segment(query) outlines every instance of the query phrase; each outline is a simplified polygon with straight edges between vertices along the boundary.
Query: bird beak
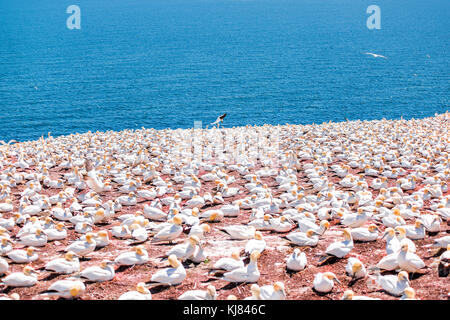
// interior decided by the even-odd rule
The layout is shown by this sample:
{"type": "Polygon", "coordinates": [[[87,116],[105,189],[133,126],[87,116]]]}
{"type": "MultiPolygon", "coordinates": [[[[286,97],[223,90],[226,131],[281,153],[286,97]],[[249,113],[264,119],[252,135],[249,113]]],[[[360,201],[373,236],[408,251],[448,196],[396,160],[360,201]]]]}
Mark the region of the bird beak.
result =
{"type": "Polygon", "coordinates": [[[337,282],[335,283],[341,284],[341,282],[336,278],[332,279],[337,282]]]}

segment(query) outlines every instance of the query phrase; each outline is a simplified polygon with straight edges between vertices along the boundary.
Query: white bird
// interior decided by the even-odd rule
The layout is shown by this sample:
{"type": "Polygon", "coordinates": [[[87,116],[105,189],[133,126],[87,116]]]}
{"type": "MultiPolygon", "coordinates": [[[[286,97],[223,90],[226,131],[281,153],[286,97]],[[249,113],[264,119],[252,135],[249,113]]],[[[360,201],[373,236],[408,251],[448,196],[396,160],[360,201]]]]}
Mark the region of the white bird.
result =
{"type": "Polygon", "coordinates": [[[286,266],[288,270],[297,271],[303,270],[306,267],[307,263],[307,258],[305,253],[300,251],[300,249],[296,248],[295,248],[292,254],[287,257],[286,262],[286,266]]]}
{"type": "Polygon", "coordinates": [[[253,282],[257,282],[260,276],[260,273],[258,268],[257,261],[261,254],[257,251],[255,251],[250,254],[250,263],[246,266],[234,269],[234,270],[224,273],[221,279],[226,281],[233,282],[249,282],[249,283],[253,282]]]}
{"type": "Polygon", "coordinates": [[[138,265],[146,263],[149,261],[149,258],[147,250],[141,245],[134,247],[133,250],[124,252],[120,254],[115,258],[114,263],[119,266],[127,266],[138,265]]]}
{"type": "Polygon", "coordinates": [[[310,229],[305,232],[306,233],[300,232],[292,232],[286,235],[286,238],[292,243],[299,246],[316,246],[319,240],[318,233],[311,229],[310,229]]]}
{"type": "Polygon", "coordinates": [[[266,246],[266,242],[263,238],[261,232],[257,231],[254,234],[254,239],[248,240],[244,248],[245,253],[249,254],[253,252],[253,251],[257,251],[261,253],[265,250],[266,246]]]}
{"type": "Polygon", "coordinates": [[[260,287],[260,294],[261,300],[285,300],[286,298],[286,293],[284,283],[278,281],[273,284],[275,285],[268,285],[260,287]]]}
{"type": "Polygon", "coordinates": [[[347,264],[345,268],[347,275],[348,275],[353,279],[351,280],[356,280],[362,278],[363,278],[368,274],[364,265],[359,259],[352,257],[350,257],[347,264]]]}
{"type": "Polygon", "coordinates": [[[400,243],[398,239],[396,238],[395,231],[394,229],[389,227],[390,228],[386,228],[384,233],[382,237],[382,239],[386,238],[386,244],[385,249],[387,254],[391,254],[399,251],[400,249],[400,243]]]}
{"type": "Polygon", "coordinates": [[[364,241],[362,242],[376,241],[379,235],[378,230],[379,232],[378,228],[375,224],[371,224],[366,228],[362,227],[351,229],[351,234],[354,241],[364,241]]]}
{"type": "Polygon", "coordinates": [[[245,300],[262,300],[260,293],[260,286],[258,284],[254,283],[255,284],[252,284],[250,289],[252,294],[250,297],[247,297],[243,299],[245,300]]]}
{"type": "Polygon", "coordinates": [[[172,255],[168,257],[169,264],[171,265],[171,268],[166,268],[162,270],[157,271],[156,273],[152,275],[150,282],[153,284],[158,284],[171,286],[180,284],[186,277],[186,271],[182,263],[180,263],[175,255],[172,255]]]}
{"type": "Polygon", "coordinates": [[[169,221],[170,224],[162,229],[156,234],[154,236],[152,240],[151,241],[152,243],[156,242],[167,241],[171,242],[177,238],[182,232],[182,220],[177,214],[174,218],[169,221]]]}
{"type": "Polygon", "coordinates": [[[80,263],[78,258],[75,254],[74,252],[70,251],[65,254],[63,258],[58,258],[51,260],[45,265],[45,269],[56,273],[65,274],[70,274],[81,271],[80,270],[80,263]]]}
{"type": "Polygon", "coordinates": [[[33,233],[27,234],[22,236],[17,243],[27,246],[31,246],[40,247],[45,246],[47,243],[48,238],[44,231],[40,228],[39,228],[33,233]]]}
{"type": "Polygon", "coordinates": [[[74,299],[79,297],[85,292],[86,288],[85,284],[82,281],[74,279],[63,279],[55,282],[45,291],[42,294],[42,296],[54,296],[61,297],[67,299],[74,299]]]}
{"type": "Polygon", "coordinates": [[[136,286],[136,290],[130,291],[127,292],[121,295],[117,300],[152,300],[152,296],[150,291],[146,288],[146,286],[144,282],[139,282],[136,286]]]}
{"type": "Polygon", "coordinates": [[[398,263],[400,268],[405,271],[409,273],[414,273],[419,271],[423,268],[425,267],[425,263],[423,261],[419,256],[414,253],[409,251],[408,248],[408,244],[404,242],[401,246],[401,250],[398,255],[398,263]]]}
{"type": "Polygon", "coordinates": [[[2,279],[0,283],[9,287],[29,287],[34,286],[37,282],[38,281],[37,277],[37,273],[34,269],[29,266],[25,266],[23,269],[23,272],[15,272],[9,275],[2,279]]]}
{"type": "Polygon", "coordinates": [[[220,230],[228,234],[231,238],[232,239],[240,240],[244,240],[253,239],[255,236],[256,228],[252,226],[240,225],[231,225],[221,228],[220,230]]]}
{"type": "Polygon", "coordinates": [[[178,297],[178,300],[216,300],[218,295],[214,286],[210,285],[208,285],[207,290],[193,290],[187,291],[182,294],[178,297]]]}
{"type": "Polygon", "coordinates": [[[91,266],[86,268],[79,273],[79,277],[85,278],[93,282],[100,282],[109,281],[113,279],[115,275],[115,271],[113,267],[114,263],[113,261],[103,260],[100,265],[101,266],[91,266]]]}
{"type": "Polygon", "coordinates": [[[353,241],[350,229],[346,227],[343,231],[344,240],[335,242],[329,245],[326,250],[324,255],[319,259],[319,263],[323,263],[331,257],[342,258],[346,256],[353,248],[353,241]]]}
{"type": "Polygon", "coordinates": [[[12,250],[6,255],[15,263],[27,263],[31,262],[36,261],[39,257],[36,251],[39,250],[33,247],[29,247],[25,250],[19,249],[12,250]]]}
{"type": "Polygon", "coordinates": [[[398,256],[399,252],[398,251],[396,252],[389,254],[384,257],[377,263],[376,268],[390,271],[395,270],[399,268],[398,260],[398,256]]]}
{"type": "Polygon", "coordinates": [[[377,282],[381,287],[385,291],[391,295],[396,296],[401,296],[403,293],[405,288],[410,287],[410,283],[408,273],[404,271],[400,271],[398,275],[389,275],[381,276],[379,272],[375,276],[369,276],[377,282]]]}
{"type": "Polygon", "coordinates": [[[13,245],[12,247],[13,242],[11,239],[4,237],[2,237],[0,241],[0,256],[6,255],[7,254],[13,250],[13,245]]]}
{"type": "Polygon", "coordinates": [[[204,223],[202,224],[197,224],[191,227],[188,236],[196,236],[200,239],[204,239],[205,237],[205,233],[207,233],[211,232],[211,228],[208,224],[204,223]]]}
{"type": "Polygon", "coordinates": [[[4,259],[0,257],[0,275],[1,275],[5,274],[8,270],[9,269],[9,265],[7,261],[4,259]]]}
{"type": "Polygon", "coordinates": [[[83,257],[89,254],[95,250],[96,246],[94,239],[93,239],[95,235],[92,233],[87,233],[85,236],[85,240],[78,240],[72,243],[65,248],[64,251],[69,252],[67,251],[72,251],[79,256],[83,257]]]}
{"type": "Polygon", "coordinates": [[[326,293],[330,292],[333,288],[334,284],[334,281],[340,284],[340,282],[337,278],[335,274],[331,272],[320,272],[315,275],[313,282],[313,288],[318,292],[322,293],[326,293]]]}
{"type": "Polygon", "coordinates": [[[221,115],[212,123],[210,124],[212,125],[216,125],[216,123],[218,128],[221,122],[222,123],[227,114],[228,113],[225,113],[221,115]]]}
{"type": "Polygon", "coordinates": [[[382,58],[386,59],[388,58],[382,55],[377,54],[369,52],[365,52],[364,54],[370,55],[376,58],[382,58]]]}
{"type": "Polygon", "coordinates": [[[210,270],[212,271],[223,270],[227,271],[231,271],[238,268],[242,268],[244,267],[244,263],[241,259],[238,251],[233,251],[231,255],[231,257],[224,257],[215,262],[213,266],[210,270]]]}
{"type": "Polygon", "coordinates": [[[176,245],[169,250],[166,254],[167,257],[171,255],[175,255],[176,257],[182,261],[184,261],[190,258],[194,253],[196,247],[200,240],[197,236],[190,236],[188,240],[188,241],[185,242],[181,244],[176,245]]]}

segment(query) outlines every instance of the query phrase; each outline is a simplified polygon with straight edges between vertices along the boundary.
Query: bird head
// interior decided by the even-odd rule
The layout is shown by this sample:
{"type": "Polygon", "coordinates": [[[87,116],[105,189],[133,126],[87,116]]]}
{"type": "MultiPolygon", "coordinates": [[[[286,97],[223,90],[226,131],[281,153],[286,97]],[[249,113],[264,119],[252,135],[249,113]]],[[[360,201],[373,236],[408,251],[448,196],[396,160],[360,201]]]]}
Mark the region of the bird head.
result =
{"type": "Polygon", "coordinates": [[[180,263],[177,258],[176,255],[173,254],[168,257],[169,264],[174,268],[176,268],[180,266],[180,263]]]}
{"type": "Polygon", "coordinates": [[[325,272],[324,275],[324,277],[330,280],[332,280],[338,283],[339,284],[341,283],[337,278],[335,274],[331,272],[325,272]]]}
{"type": "Polygon", "coordinates": [[[257,261],[259,259],[260,255],[259,251],[256,251],[256,250],[252,252],[250,256],[250,260],[253,261],[257,261]]]}
{"type": "Polygon", "coordinates": [[[70,295],[73,297],[75,297],[79,295],[82,290],[82,285],[80,283],[76,283],[70,290],[70,295]]]}

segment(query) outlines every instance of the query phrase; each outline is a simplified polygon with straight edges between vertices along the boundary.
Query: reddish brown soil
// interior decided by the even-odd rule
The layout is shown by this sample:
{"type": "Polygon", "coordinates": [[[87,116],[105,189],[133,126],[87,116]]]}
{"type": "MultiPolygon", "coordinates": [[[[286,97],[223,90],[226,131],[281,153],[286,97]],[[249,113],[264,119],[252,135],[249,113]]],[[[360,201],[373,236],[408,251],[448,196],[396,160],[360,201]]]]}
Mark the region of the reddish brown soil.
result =
{"type": "MultiPolygon", "coordinates": [[[[315,248],[303,248],[308,260],[307,269],[297,273],[287,273],[285,267],[285,258],[295,249],[280,237],[285,234],[262,232],[269,245],[258,261],[261,276],[258,282],[260,286],[280,281],[285,283],[288,299],[339,299],[345,290],[352,289],[356,295],[367,295],[384,299],[396,299],[386,293],[367,286],[367,279],[358,280],[353,284],[349,283],[351,279],[345,273],[346,258],[339,260],[331,264],[318,266],[318,257],[332,241],[340,237],[338,231],[343,228],[334,221],[315,248]],[[335,273],[342,284],[335,287],[330,294],[320,295],[312,291],[312,282],[317,272],[331,271],[335,273]]],[[[136,283],[149,281],[152,274],[159,269],[167,266],[167,262],[160,262],[160,258],[171,246],[164,244],[152,244],[148,241],[143,244],[152,258],[150,263],[127,268],[118,268],[114,280],[102,283],[86,283],[86,290],[81,299],[116,299],[125,291],[134,290],[136,283]]],[[[218,289],[219,299],[224,299],[232,293],[240,299],[250,296],[250,283],[237,286],[221,280],[215,280],[207,275],[208,269],[221,257],[226,255],[221,246],[210,246],[206,246],[211,255],[204,263],[187,265],[187,276],[181,285],[173,287],[155,287],[151,290],[153,299],[175,299],[186,290],[206,288],[207,284],[212,284],[218,289]]],[[[435,267],[431,267],[426,274],[412,276],[411,285],[416,291],[416,296],[420,299],[447,299],[450,289],[450,278],[440,278],[435,267]]],[[[54,282],[68,277],[67,275],[56,276],[42,269],[38,283],[30,288],[0,288],[0,293],[18,293],[22,299],[42,299],[39,293],[45,290],[54,282]]],[[[350,255],[358,257],[367,267],[373,266],[385,255],[384,251],[385,241],[379,241],[368,243],[356,243],[350,255]]],[[[247,223],[250,210],[242,210],[238,218],[226,218],[218,223],[211,223],[212,232],[206,236],[209,243],[218,241],[243,247],[246,241],[230,241],[228,237],[217,229],[225,225],[247,223]]],[[[61,255],[61,251],[73,240],[80,236],[70,229],[68,239],[48,243],[39,253],[40,259],[30,265],[39,270],[50,260],[61,255]]],[[[94,252],[89,260],[81,262],[81,269],[97,264],[104,259],[113,259],[120,253],[130,248],[124,241],[113,238],[108,246],[94,252]]],[[[441,233],[433,235],[428,234],[424,240],[416,241],[418,255],[430,266],[436,257],[431,257],[434,250],[422,246],[432,243],[434,239],[447,235],[450,231],[450,227],[443,222],[441,233]]],[[[117,215],[139,211],[148,201],[143,201],[134,207],[124,207],[117,215]]],[[[214,182],[202,182],[202,194],[208,191],[213,193],[214,182]]],[[[118,219],[108,224],[94,227],[94,231],[106,229],[119,224],[118,219]]],[[[25,188],[21,185],[13,191],[16,209],[20,193],[25,188]]],[[[236,172],[230,172],[238,180],[230,186],[242,186],[245,182],[236,172]]],[[[103,202],[121,195],[117,192],[110,192],[102,196],[103,202]]],[[[10,272],[21,271],[24,265],[18,264],[10,264],[10,272]]],[[[68,172],[51,170],[53,179],[68,172]]],[[[41,193],[52,195],[59,192],[55,189],[44,189],[41,193]]],[[[274,186],[276,181],[272,178],[261,179],[270,186],[274,186]]],[[[227,203],[236,199],[246,197],[246,192],[235,197],[226,199],[227,203]]],[[[304,185],[306,179],[299,172],[298,179],[300,185],[304,185]]],[[[186,240],[186,233],[180,237],[178,243],[186,240]]],[[[340,180],[330,175],[329,179],[334,182],[340,180]]],[[[15,227],[13,234],[18,231],[20,227],[15,227]]],[[[380,225],[381,233],[385,227],[380,225]]],[[[390,180],[390,186],[396,181],[390,180]]],[[[220,208],[221,204],[212,207],[220,208]]],[[[430,208],[426,207],[422,211],[426,211],[430,208]]],[[[3,214],[7,218],[11,214],[3,214]]],[[[367,178],[369,185],[371,178],[367,178]]],[[[356,169],[351,173],[357,173],[356,169]]]]}

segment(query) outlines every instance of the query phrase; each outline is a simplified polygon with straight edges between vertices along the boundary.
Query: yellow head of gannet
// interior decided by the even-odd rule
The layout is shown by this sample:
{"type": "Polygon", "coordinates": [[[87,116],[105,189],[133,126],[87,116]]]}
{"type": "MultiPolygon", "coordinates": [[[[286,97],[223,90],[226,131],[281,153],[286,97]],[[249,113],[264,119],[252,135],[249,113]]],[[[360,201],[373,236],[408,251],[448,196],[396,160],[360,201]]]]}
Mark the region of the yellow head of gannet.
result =
{"type": "Polygon", "coordinates": [[[198,236],[194,235],[189,237],[189,242],[194,246],[200,242],[200,238],[199,240],[198,236]]]}
{"type": "Polygon", "coordinates": [[[349,228],[345,228],[342,233],[344,237],[344,239],[348,241],[351,240],[352,240],[351,231],[349,228]]]}
{"type": "Polygon", "coordinates": [[[385,238],[388,234],[391,237],[395,236],[395,230],[393,228],[389,227],[387,228],[386,228],[384,233],[382,237],[383,238],[385,238]]]}
{"type": "Polygon", "coordinates": [[[144,246],[140,245],[139,245],[134,248],[134,249],[136,253],[137,254],[141,256],[145,254],[144,251],[144,246]]]}
{"type": "Polygon", "coordinates": [[[183,224],[182,223],[182,218],[177,215],[175,215],[172,219],[173,223],[179,225],[183,224]]]}
{"type": "Polygon", "coordinates": [[[210,215],[209,220],[212,221],[216,220],[217,216],[218,218],[218,213],[216,212],[212,212],[210,215]]]}
{"type": "Polygon", "coordinates": [[[37,271],[35,270],[30,266],[25,266],[23,269],[23,273],[26,275],[37,274],[37,271]]]}
{"type": "Polygon", "coordinates": [[[93,239],[95,235],[92,233],[87,233],[85,237],[86,238],[86,242],[91,243],[93,243],[93,239]]]}
{"type": "Polygon", "coordinates": [[[136,291],[142,294],[148,294],[148,289],[146,288],[146,284],[143,282],[139,282],[136,286],[136,291]]]}
{"type": "Polygon", "coordinates": [[[258,231],[255,231],[254,239],[258,240],[262,240],[263,239],[262,237],[262,233],[258,231]]]}
{"type": "Polygon", "coordinates": [[[169,264],[174,268],[178,268],[181,265],[176,256],[176,255],[173,254],[168,257],[169,264]]]}
{"type": "Polygon", "coordinates": [[[339,284],[341,284],[341,283],[338,279],[334,273],[330,272],[324,272],[323,275],[324,277],[330,279],[328,280],[333,280],[339,284]]]}
{"type": "Polygon", "coordinates": [[[74,256],[76,256],[76,254],[72,251],[68,251],[64,256],[64,258],[68,261],[72,261],[74,256]]]}
{"type": "Polygon", "coordinates": [[[415,299],[415,295],[416,295],[415,291],[412,287],[408,287],[404,289],[404,294],[407,299],[415,299]]]}
{"type": "Polygon", "coordinates": [[[33,255],[35,251],[40,251],[34,247],[31,246],[27,248],[26,251],[28,256],[32,256],[33,255]]]}
{"type": "Polygon", "coordinates": [[[71,296],[73,297],[77,297],[84,288],[83,288],[82,284],[78,283],[76,283],[70,290],[70,292],[69,290],[71,296]]]}
{"type": "Polygon", "coordinates": [[[279,282],[275,282],[274,286],[273,284],[274,291],[280,291],[285,295],[286,295],[285,286],[283,282],[277,281],[279,282]]]}
{"type": "Polygon", "coordinates": [[[259,259],[260,255],[259,251],[256,251],[256,250],[252,252],[250,256],[250,261],[256,262],[259,259]]]}

